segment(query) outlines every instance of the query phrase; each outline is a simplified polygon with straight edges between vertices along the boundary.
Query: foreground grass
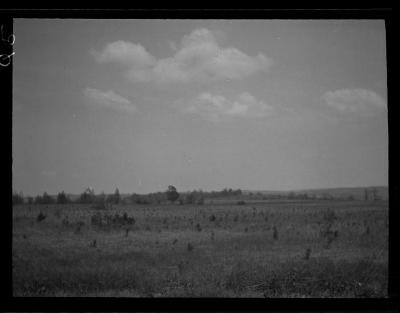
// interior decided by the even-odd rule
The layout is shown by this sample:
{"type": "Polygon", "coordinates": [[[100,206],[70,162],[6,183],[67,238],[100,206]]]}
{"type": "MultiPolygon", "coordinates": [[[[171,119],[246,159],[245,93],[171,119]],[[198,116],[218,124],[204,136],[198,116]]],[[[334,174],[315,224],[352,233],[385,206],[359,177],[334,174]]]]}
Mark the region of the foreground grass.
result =
{"type": "Polygon", "coordinates": [[[387,210],[383,207],[363,207],[357,208],[341,205],[334,208],[338,218],[332,225],[340,235],[328,248],[320,233],[324,208],[320,206],[303,208],[300,203],[297,207],[272,207],[265,205],[238,208],[217,206],[193,207],[170,206],[145,210],[141,207],[118,207],[115,211],[126,211],[138,221],[128,235],[123,229],[98,229],[91,226],[89,220],[94,211],[80,207],[17,207],[14,211],[13,284],[15,296],[52,296],[207,297],[385,297],[387,293],[387,210]],[[48,215],[44,221],[37,222],[36,217],[39,210],[48,215]],[[64,226],[61,221],[68,214],[71,223],[64,226]],[[76,225],[80,221],[86,224],[77,232],[76,225]],[[278,230],[278,237],[274,238],[273,227],[278,230]],[[210,218],[210,214],[218,216],[215,220],[210,218]],[[201,223],[201,230],[195,227],[201,223]]]}

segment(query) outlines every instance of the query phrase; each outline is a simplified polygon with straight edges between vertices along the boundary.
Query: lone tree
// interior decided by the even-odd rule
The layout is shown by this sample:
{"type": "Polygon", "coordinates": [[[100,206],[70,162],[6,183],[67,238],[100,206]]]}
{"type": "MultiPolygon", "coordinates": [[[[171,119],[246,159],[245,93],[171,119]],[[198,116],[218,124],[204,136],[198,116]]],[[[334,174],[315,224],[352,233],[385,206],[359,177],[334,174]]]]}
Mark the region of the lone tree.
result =
{"type": "Polygon", "coordinates": [[[80,203],[85,203],[83,204],[92,203],[95,201],[95,196],[94,189],[89,187],[80,195],[80,196],[77,202],[80,203]]]}
{"type": "Polygon", "coordinates": [[[369,200],[369,193],[368,189],[364,189],[364,200],[367,201],[369,200]]]}
{"type": "Polygon", "coordinates": [[[119,190],[120,189],[116,188],[115,192],[107,197],[107,202],[109,203],[116,204],[120,203],[121,198],[120,195],[119,190]]]}
{"type": "Polygon", "coordinates": [[[116,204],[120,203],[121,198],[120,195],[119,190],[117,187],[116,189],[113,196],[113,202],[116,204]]]}
{"type": "Polygon", "coordinates": [[[168,189],[166,192],[167,199],[172,202],[176,201],[179,197],[179,194],[174,186],[170,185],[169,184],[168,189]]]}

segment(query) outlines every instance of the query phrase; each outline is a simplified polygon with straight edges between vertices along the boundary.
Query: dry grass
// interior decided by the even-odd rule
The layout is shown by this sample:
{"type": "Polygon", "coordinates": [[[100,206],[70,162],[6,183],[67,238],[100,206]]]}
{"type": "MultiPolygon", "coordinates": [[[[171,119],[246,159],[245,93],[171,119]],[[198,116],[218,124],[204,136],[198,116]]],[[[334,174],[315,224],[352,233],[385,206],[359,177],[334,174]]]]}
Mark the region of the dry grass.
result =
{"type": "Polygon", "coordinates": [[[13,274],[14,296],[84,296],[231,297],[387,297],[387,256],[388,236],[387,221],[388,215],[387,202],[308,202],[291,203],[263,203],[247,205],[174,205],[118,206],[102,211],[83,205],[32,206],[26,205],[13,207],[13,274]],[[122,217],[125,213],[136,221],[128,228],[115,217],[116,224],[111,227],[98,227],[90,222],[95,214],[122,217]],[[40,213],[47,216],[38,223],[37,217],[40,213]]]}

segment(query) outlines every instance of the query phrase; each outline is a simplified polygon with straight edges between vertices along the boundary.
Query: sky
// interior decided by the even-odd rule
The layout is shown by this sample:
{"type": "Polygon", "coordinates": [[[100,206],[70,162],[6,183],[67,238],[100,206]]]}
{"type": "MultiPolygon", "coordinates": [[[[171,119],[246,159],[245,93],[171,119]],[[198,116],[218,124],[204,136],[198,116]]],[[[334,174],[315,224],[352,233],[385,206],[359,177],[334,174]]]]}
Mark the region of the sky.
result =
{"type": "Polygon", "coordinates": [[[14,19],[13,98],[13,190],[32,195],[58,192],[79,193],[90,186],[97,192],[111,193],[117,188],[123,193],[143,193],[166,190],[168,185],[173,185],[180,191],[197,189],[216,190],[227,188],[250,190],[285,190],[383,185],[388,185],[388,141],[385,25],[383,20],[108,20],[50,19],[14,19]]]}

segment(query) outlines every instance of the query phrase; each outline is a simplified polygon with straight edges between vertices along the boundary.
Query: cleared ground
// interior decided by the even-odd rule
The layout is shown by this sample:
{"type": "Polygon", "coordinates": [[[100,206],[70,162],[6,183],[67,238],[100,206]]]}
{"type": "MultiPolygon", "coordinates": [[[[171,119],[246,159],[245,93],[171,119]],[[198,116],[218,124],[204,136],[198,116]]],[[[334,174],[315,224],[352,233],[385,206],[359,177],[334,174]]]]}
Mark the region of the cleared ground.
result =
{"type": "Polygon", "coordinates": [[[21,205],[13,207],[13,288],[15,296],[53,296],[186,297],[387,297],[388,261],[388,201],[324,201],[269,201],[239,205],[217,201],[203,205],[116,205],[106,210],[99,210],[87,205],[21,205]],[[135,222],[126,222],[133,217],[135,222]]]}

